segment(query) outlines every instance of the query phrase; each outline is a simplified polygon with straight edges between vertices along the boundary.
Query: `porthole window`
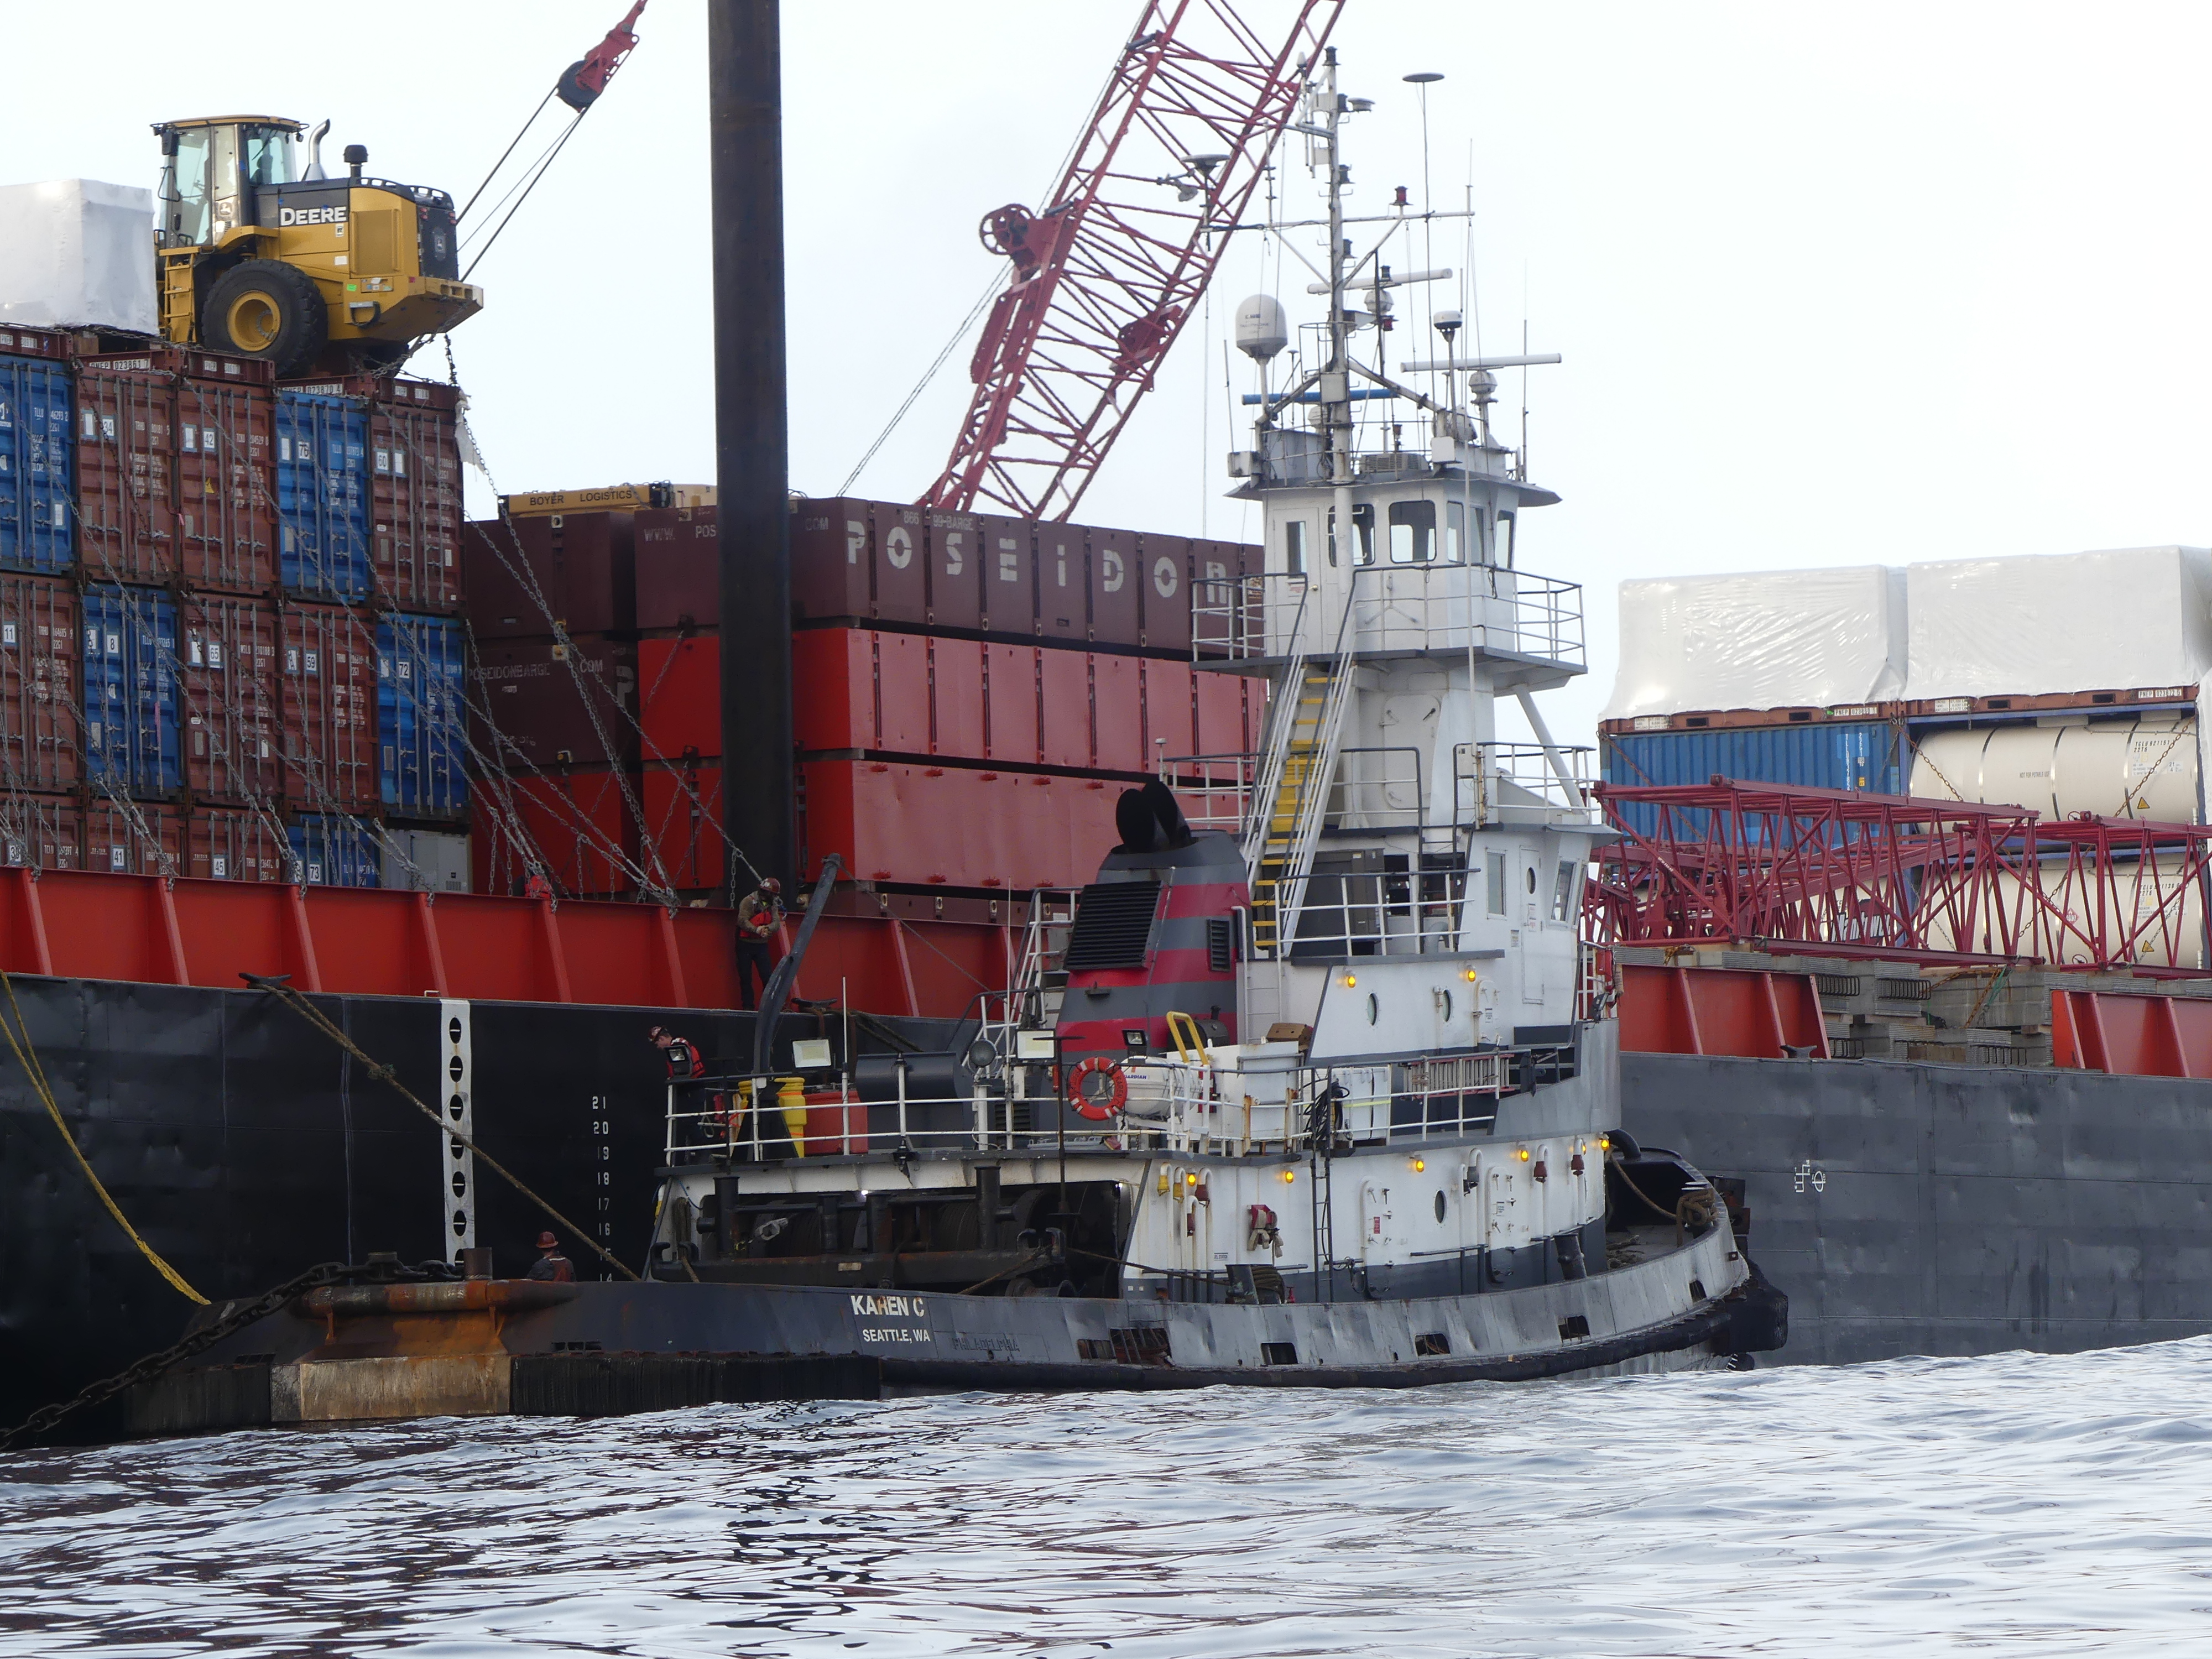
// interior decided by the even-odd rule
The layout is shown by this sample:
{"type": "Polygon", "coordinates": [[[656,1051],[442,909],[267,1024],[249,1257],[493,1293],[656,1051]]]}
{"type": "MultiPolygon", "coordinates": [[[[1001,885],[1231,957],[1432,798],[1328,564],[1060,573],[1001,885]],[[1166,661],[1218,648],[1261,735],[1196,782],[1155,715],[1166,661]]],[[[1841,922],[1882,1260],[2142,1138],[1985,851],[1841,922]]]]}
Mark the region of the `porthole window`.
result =
{"type": "Polygon", "coordinates": [[[1527,891],[1533,895],[1535,891],[1537,880],[1535,868],[1532,866],[1528,866],[1524,871],[1527,891]]]}
{"type": "Polygon", "coordinates": [[[1434,1212],[1437,1219],[1440,1224],[1445,1219],[1447,1208],[1445,1195],[1440,1188],[1435,1194],[1434,1204],[1434,1212]]]}
{"type": "Polygon", "coordinates": [[[1368,1020],[1370,1025],[1377,1024],[1379,1017],[1379,1001],[1376,994],[1370,993],[1366,999],[1366,1012],[1368,1020]]]}

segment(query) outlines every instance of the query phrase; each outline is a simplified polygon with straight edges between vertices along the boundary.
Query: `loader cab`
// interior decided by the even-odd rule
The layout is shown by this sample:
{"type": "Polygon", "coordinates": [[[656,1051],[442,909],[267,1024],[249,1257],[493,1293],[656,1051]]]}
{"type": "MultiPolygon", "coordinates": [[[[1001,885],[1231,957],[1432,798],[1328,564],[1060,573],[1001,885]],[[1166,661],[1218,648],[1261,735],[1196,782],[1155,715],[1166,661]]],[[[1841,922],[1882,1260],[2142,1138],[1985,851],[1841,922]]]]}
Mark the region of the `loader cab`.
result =
{"type": "Polygon", "coordinates": [[[296,149],[304,125],[280,118],[234,116],[159,124],[155,129],[165,155],[159,198],[159,245],[166,249],[211,246],[240,225],[258,222],[256,191],[297,182],[296,149]]]}

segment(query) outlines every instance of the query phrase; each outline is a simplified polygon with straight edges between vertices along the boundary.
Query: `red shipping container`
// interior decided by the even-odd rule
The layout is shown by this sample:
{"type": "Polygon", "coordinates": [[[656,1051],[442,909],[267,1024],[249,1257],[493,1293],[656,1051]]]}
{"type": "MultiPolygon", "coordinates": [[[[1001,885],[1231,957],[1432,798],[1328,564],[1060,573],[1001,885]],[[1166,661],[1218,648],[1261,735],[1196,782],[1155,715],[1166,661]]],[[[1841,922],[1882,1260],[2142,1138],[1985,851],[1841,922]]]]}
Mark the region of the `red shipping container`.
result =
{"type": "Polygon", "coordinates": [[[645,822],[641,862],[651,872],[659,860],[658,878],[677,890],[689,892],[717,888],[726,880],[726,843],[720,829],[722,771],[718,766],[647,769],[641,779],[641,805],[645,822]]]}
{"type": "MultiPolygon", "coordinates": [[[[1049,521],[1035,526],[1038,633],[1047,639],[1084,641],[1091,637],[1091,586],[1085,531],[1080,526],[1049,521]]],[[[1136,644],[1133,628],[1126,643],[1136,644]]]]}
{"type": "MultiPolygon", "coordinates": [[[[878,533],[889,523],[878,524],[878,514],[894,511],[857,498],[840,498],[794,501],[791,519],[791,596],[796,614],[805,620],[866,619],[874,615],[878,533]]],[[[703,571],[684,562],[682,551],[687,541],[677,525],[663,522],[677,515],[641,515],[638,575],[640,628],[680,625],[666,618],[672,610],[702,623],[720,619],[718,554],[710,544],[703,571]],[[647,529],[655,552],[647,557],[647,529]]],[[[907,538],[905,566],[915,572],[914,621],[923,616],[920,569],[913,563],[913,538],[907,538]]],[[[715,532],[710,522],[705,534],[710,542],[715,532]]]]}
{"type": "Polygon", "coordinates": [[[179,877],[187,874],[186,815],[181,808],[145,802],[118,801],[94,793],[82,809],[83,838],[82,868],[96,872],[179,877]]]}
{"type": "Polygon", "coordinates": [[[277,688],[284,787],[286,798],[308,811],[354,811],[376,807],[381,799],[380,760],[376,740],[377,665],[374,621],[368,613],[335,605],[312,605],[285,599],[276,609],[279,652],[277,688]]]}
{"type": "Polygon", "coordinates": [[[375,586],[398,609],[441,614],[456,610],[461,600],[460,540],[463,519],[463,489],[458,433],[459,388],[427,382],[398,380],[378,387],[370,396],[368,434],[370,555],[375,586]]]}
{"type": "Polygon", "coordinates": [[[1133,532],[1094,527],[1087,532],[1089,578],[1092,607],[1090,638],[1097,642],[1135,647],[1145,644],[1143,595],[1144,583],[1139,557],[1139,538],[1133,532]]]}
{"type": "Polygon", "coordinates": [[[872,738],[865,747],[897,753],[927,754],[930,744],[929,638],[921,635],[878,631],[874,635],[875,676],[872,738]]]}
{"type": "Polygon", "coordinates": [[[9,867],[66,870],[83,868],[82,813],[76,796],[19,793],[0,799],[0,863],[9,867]]]}
{"type": "Polygon", "coordinates": [[[501,640],[477,645],[474,671],[479,687],[471,708],[472,741],[483,756],[542,769],[556,765],[635,766],[641,737],[636,720],[638,647],[635,643],[586,636],[568,641],[501,640]]]}
{"type": "Polygon", "coordinates": [[[279,799],[284,793],[277,670],[280,643],[276,609],[269,600],[193,592],[179,603],[178,643],[179,744],[185,781],[198,799],[246,803],[279,799]]]}
{"type": "Polygon", "coordinates": [[[973,514],[929,513],[925,517],[927,546],[929,622],[933,627],[975,630],[981,629],[983,607],[981,568],[984,562],[981,523],[973,514]]]}
{"type": "Polygon", "coordinates": [[[1246,716],[1247,678],[1220,671],[1200,669],[1193,672],[1196,714],[1196,753],[1217,756],[1251,753],[1257,746],[1246,716]]]}
{"type": "Polygon", "coordinates": [[[1091,654],[1093,713],[1092,750],[1098,769],[1143,773],[1155,769],[1156,755],[1147,745],[1140,659],[1100,653],[1091,654]]]}
{"type": "Polygon", "coordinates": [[[1030,637],[1038,633],[1036,563],[1036,526],[1031,520],[981,514],[977,519],[976,541],[981,596],[982,627],[997,634],[1030,637]]]}
{"type": "Polygon", "coordinates": [[[1038,758],[1040,647],[992,643],[984,647],[988,672],[986,686],[987,746],[989,758],[1014,764],[1033,764],[1038,758]]]}
{"type": "Polygon", "coordinates": [[[0,765],[15,789],[42,791],[67,787],[80,778],[82,678],[72,665],[79,659],[77,598],[64,578],[7,574],[0,576],[0,765]]]}
{"type": "Polygon", "coordinates": [[[986,743],[985,686],[987,644],[981,641],[939,638],[931,641],[932,753],[982,760],[989,757],[986,743]]]}
{"type": "Polygon", "coordinates": [[[876,544],[871,614],[876,620],[896,625],[920,628],[927,625],[930,615],[928,531],[923,514],[917,508],[878,503],[874,506],[872,519],[876,544]]]}
{"type": "Polygon", "coordinates": [[[803,768],[808,867],[817,870],[824,854],[836,851],[858,879],[897,884],[954,886],[981,890],[1024,890],[1037,885],[1076,886],[1088,881],[1119,837],[1114,823],[1115,789],[1098,781],[863,761],[807,763],[803,768]]]}
{"type": "MultiPolygon", "coordinates": [[[[635,515],[634,543],[636,624],[641,630],[713,628],[720,621],[718,509],[708,507],[690,509],[659,509],[639,512],[635,515]]],[[[837,507],[839,503],[804,503],[793,513],[793,599],[802,615],[811,615],[820,596],[807,589],[811,552],[801,547],[800,527],[815,507],[837,507]]],[[[858,574],[863,604],[860,611],[836,613],[866,616],[866,585],[868,575],[866,518],[855,526],[860,537],[858,574]]],[[[843,564],[832,566],[842,580],[843,564]]]]}
{"type": "Polygon", "coordinates": [[[1200,752],[1194,743],[1194,672],[1187,662],[1155,659],[1144,660],[1144,693],[1146,753],[1156,759],[1163,756],[1170,760],[1200,752]]]}
{"type": "Polygon", "coordinates": [[[478,892],[521,896],[532,872],[544,872],[559,896],[616,896],[636,891],[639,842],[636,817],[627,802],[623,774],[606,769],[564,769],[550,774],[476,781],[472,787],[471,856],[478,892]]]}
{"type": "Polygon", "coordinates": [[[643,756],[646,760],[674,760],[690,756],[714,757],[721,753],[720,689],[720,653],[719,635],[710,634],[684,638],[644,640],[638,644],[638,701],[643,756]]]}
{"type": "Polygon", "coordinates": [[[253,882],[284,882],[290,878],[292,852],[283,826],[264,812],[249,808],[216,807],[196,810],[188,819],[185,874],[198,878],[253,882]]]}
{"type": "Polygon", "coordinates": [[[66,359],[72,355],[74,335],[60,331],[10,327],[0,330],[0,353],[52,359],[66,359]]]}
{"type": "Polygon", "coordinates": [[[1143,606],[1143,644],[1151,649],[1182,654],[1189,653],[1192,640],[1191,601],[1188,585],[1192,539],[1182,536],[1146,534],[1139,539],[1138,562],[1143,606]]]}
{"type": "Polygon", "coordinates": [[[275,394],[265,386],[188,374],[179,378],[175,396],[176,441],[175,549],[182,577],[192,586],[259,592],[276,584],[278,532],[273,469],[275,394]]]}
{"type": "Polygon", "coordinates": [[[874,633],[867,629],[799,629],[793,641],[794,737],[800,751],[857,750],[871,747],[874,728],[874,633]]]}
{"type": "Polygon", "coordinates": [[[1038,649],[1040,697],[1038,757],[1042,764],[1086,769],[1092,764],[1089,653],[1080,650],[1045,647],[1038,649]]]}
{"type": "Polygon", "coordinates": [[[88,580],[160,584],[175,570],[173,495],[175,379],[167,367],[173,354],[162,351],[80,360],[76,375],[77,544],[80,566],[88,580]]]}
{"type": "Polygon", "coordinates": [[[630,512],[590,512],[522,516],[471,523],[463,543],[463,574],[468,617],[477,640],[550,636],[556,619],[573,635],[629,631],[635,626],[634,516],[630,512]]]}

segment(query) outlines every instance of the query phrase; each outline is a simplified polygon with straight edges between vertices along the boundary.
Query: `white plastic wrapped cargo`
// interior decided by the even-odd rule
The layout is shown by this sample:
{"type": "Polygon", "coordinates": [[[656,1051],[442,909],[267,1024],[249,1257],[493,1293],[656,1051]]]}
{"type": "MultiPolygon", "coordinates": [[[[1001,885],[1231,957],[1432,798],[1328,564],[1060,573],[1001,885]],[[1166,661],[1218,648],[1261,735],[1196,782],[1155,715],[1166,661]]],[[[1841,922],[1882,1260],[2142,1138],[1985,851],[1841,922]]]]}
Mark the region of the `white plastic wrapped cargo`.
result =
{"type": "Polygon", "coordinates": [[[0,187],[0,321],[31,327],[102,327],[150,334],[156,331],[153,197],[149,190],[80,179],[0,187]]]}
{"type": "Polygon", "coordinates": [[[1918,563],[1906,568],[1910,672],[1905,696],[1911,700],[2060,694],[2094,690],[2173,688],[2172,701],[2186,700],[2212,665],[2212,553],[2177,545],[2063,555],[1918,563]]]}
{"type": "Polygon", "coordinates": [[[1873,566],[1629,580],[1620,584],[1620,667],[1602,719],[1614,720],[1693,711],[1869,705],[1899,697],[1905,679],[1905,630],[1900,572],[1873,566]]]}

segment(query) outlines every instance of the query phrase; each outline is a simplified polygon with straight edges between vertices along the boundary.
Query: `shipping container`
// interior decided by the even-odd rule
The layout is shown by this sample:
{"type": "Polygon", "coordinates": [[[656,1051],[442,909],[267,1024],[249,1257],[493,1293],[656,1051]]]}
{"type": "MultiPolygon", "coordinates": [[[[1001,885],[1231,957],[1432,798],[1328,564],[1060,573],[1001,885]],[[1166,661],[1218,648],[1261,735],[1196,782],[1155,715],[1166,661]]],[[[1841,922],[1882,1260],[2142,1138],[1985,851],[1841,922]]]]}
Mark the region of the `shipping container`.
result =
{"type": "Polygon", "coordinates": [[[105,788],[141,795],[166,794],[180,787],[177,668],[179,647],[176,604],[160,589],[104,585],[87,587],[81,601],[81,629],[83,643],[83,729],[87,777],[105,788]]]}
{"type": "Polygon", "coordinates": [[[187,814],[181,807],[153,802],[140,802],[94,793],[82,808],[82,868],[94,872],[180,877],[187,873],[187,814]]]}
{"type": "Polygon", "coordinates": [[[467,688],[464,625],[458,618],[391,612],[376,623],[380,797],[387,811],[400,817],[458,817],[466,811],[468,792],[465,756],[467,688]]]}
{"type": "Polygon", "coordinates": [[[1132,532],[1093,527],[1086,532],[1087,561],[1092,611],[1089,637],[1096,642],[1137,648],[1145,643],[1144,584],[1139,538],[1132,532]]]}
{"type": "MultiPolygon", "coordinates": [[[[1896,794],[1903,793],[1903,736],[1899,727],[1887,721],[1620,734],[1601,739],[1601,774],[1606,783],[1626,786],[1704,784],[1716,775],[1744,781],[1896,794]]],[[[1621,809],[1621,822],[1643,835],[1656,829],[1657,808],[1630,803],[1621,809]]]]}
{"type": "Polygon", "coordinates": [[[793,685],[795,746],[801,751],[855,750],[874,747],[874,630],[864,629],[825,628],[799,629],[793,640],[793,685]]]}
{"type": "Polygon", "coordinates": [[[1188,655],[1192,641],[1189,577],[1195,545],[1190,537],[1147,534],[1139,538],[1139,564],[1143,610],[1142,643],[1149,650],[1188,655]]]}
{"type": "Polygon", "coordinates": [[[1079,886],[1091,879],[1104,855],[1119,840],[1113,815],[1119,787],[1102,780],[862,760],[806,762],[801,766],[805,850],[808,870],[817,870],[824,854],[836,851],[856,879],[873,883],[1022,891],[1038,886],[1079,886]]]}
{"type": "MultiPolygon", "coordinates": [[[[980,630],[984,611],[984,568],[987,559],[981,523],[975,514],[933,512],[921,514],[927,547],[927,622],[934,628],[980,630]]],[[[902,620],[879,607],[878,614],[884,620],[902,620]]]]}
{"type": "Polygon", "coordinates": [[[276,416],[276,469],[281,582],[288,590],[316,599],[365,598],[371,590],[368,544],[368,411],[361,398],[278,389],[276,416]]]}
{"type": "Polygon", "coordinates": [[[635,767],[639,756],[640,732],[637,722],[637,646],[634,643],[592,636],[568,641],[501,640],[477,643],[475,668],[478,690],[471,710],[472,741],[488,765],[511,765],[519,761],[541,769],[556,765],[635,767]]]}
{"type": "Polygon", "coordinates": [[[1154,769],[1155,754],[1148,749],[1141,659],[1133,656],[1098,653],[1090,654],[1091,675],[1091,750],[1095,766],[1103,770],[1139,773],[1154,769]]]}
{"type": "MultiPolygon", "coordinates": [[[[635,516],[634,559],[636,626],[641,630],[712,629],[720,623],[720,570],[718,508],[642,511],[635,516]]],[[[865,510],[866,503],[800,503],[793,514],[793,600],[799,615],[809,615],[810,595],[803,591],[811,568],[811,555],[802,558],[800,526],[813,508],[848,505],[865,510]]],[[[859,525],[860,545],[854,554],[863,600],[860,610],[837,614],[865,616],[868,552],[864,519],[859,525]]],[[[842,562],[832,562],[840,581],[847,580],[842,562]]]]}
{"type": "Polygon", "coordinates": [[[0,328],[0,353],[56,361],[65,361],[72,356],[75,336],[64,331],[9,326],[0,328]]]}
{"type": "Polygon", "coordinates": [[[639,838],[636,817],[629,803],[626,780],[620,771],[602,768],[563,768],[541,775],[477,779],[474,787],[471,848],[477,892],[522,896],[533,873],[543,873],[560,896],[611,896],[638,890],[639,838]]]}
{"type": "Polygon", "coordinates": [[[929,639],[927,635],[879,630],[873,635],[873,740],[865,746],[880,750],[925,756],[930,750],[930,684],[929,639]]]}
{"type": "Polygon", "coordinates": [[[251,807],[209,806],[195,808],[187,823],[185,874],[197,878],[263,883],[282,883],[291,879],[294,855],[288,826],[264,809],[251,807]]]}
{"type": "Polygon", "coordinates": [[[176,381],[174,550],[182,580],[194,587],[261,593],[276,583],[278,532],[273,466],[276,399],[269,386],[247,381],[186,373],[176,381]]]}
{"type": "Polygon", "coordinates": [[[0,862],[9,867],[73,871],[83,867],[82,807],[77,796],[11,793],[0,799],[0,862]]]}
{"type": "Polygon", "coordinates": [[[930,641],[931,752],[936,755],[983,759],[988,757],[985,689],[988,643],[981,641],[937,637],[930,641]]]}
{"type": "Polygon", "coordinates": [[[642,777],[645,863],[650,870],[657,865],[659,878],[678,891],[693,893],[720,887],[726,879],[726,842],[720,829],[722,771],[719,766],[647,768],[642,777]]]}
{"type": "Polygon", "coordinates": [[[990,759],[1017,765],[1034,764],[1039,758],[1039,659],[1045,647],[993,642],[985,647],[987,743],[990,759]]]}
{"type": "Polygon", "coordinates": [[[1266,696],[1265,684],[1242,675],[1200,668],[1192,671],[1195,750],[1188,752],[1211,756],[1247,755],[1258,750],[1260,718],[1266,696]]]}
{"type": "Polygon", "coordinates": [[[398,609],[416,612],[448,612],[459,607],[461,597],[460,542],[463,517],[463,486],[458,434],[458,387],[399,380],[381,389],[368,404],[370,562],[377,589],[398,609]]]}
{"type": "Polygon", "coordinates": [[[1143,659],[1146,752],[1152,757],[1174,759],[1204,751],[1195,743],[1194,671],[1188,663],[1169,659],[1143,659]]]}
{"type": "MultiPolygon", "coordinates": [[[[791,595],[795,615],[805,622],[870,619],[874,614],[877,562],[885,552],[878,544],[878,514],[895,514],[896,510],[850,497],[794,501],[791,519],[791,595]]],[[[665,544],[656,534],[652,565],[655,590],[651,613],[664,617],[671,609],[687,611],[700,623],[719,620],[719,569],[704,573],[661,549],[684,545],[679,526],[667,526],[671,533],[665,544]]],[[[893,542],[899,562],[891,574],[891,586],[902,590],[912,573],[914,621],[923,615],[921,567],[915,562],[914,533],[903,531],[893,542]]],[[[646,563],[640,562],[640,627],[668,626],[668,622],[647,623],[646,563]]]]}
{"type": "Polygon", "coordinates": [[[278,678],[280,641],[276,607],[267,599],[191,592],[182,602],[179,624],[178,672],[184,777],[198,801],[253,804],[279,801],[284,793],[278,678]]]}
{"type": "Polygon", "coordinates": [[[472,630],[477,640],[550,637],[556,623],[573,635],[629,631],[636,626],[633,514],[619,512],[589,512],[478,521],[468,525],[463,555],[463,586],[472,630]]]}
{"type": "Polygon", "coordinates": [[[76,591],[62,577],[0,574],[0,774],[7,779],[9,796],[21,790],[52,791],[75,785],[82,777],[82,714],[78,677],[72,668],[81,649],[76,591]]]}
{"type": "Polygon", "coordinates": [[[368,617],[343,606],[287,601],[279,608],[279,703],[286,799],[311,811],[368,810],[380,802],[380,760],[376,742],[375,719],[378,681],[374,628],[368,617]]]}
{"type": "MultiPolygon", "coordinates": [[[[62,362],[0,355],[0,569],[57,574],[70,570],[76,558],[71,500],[74,489],[74,399],[69,368],[62,362]]],[[[15,339],[14,333],[0,330],[0,339],[15,339]]]]}
{"type": "MultiPolygon", "coordinates": [[[[1093,638],[1092,582],[1086,533],[1082,526],[1059,522],[1036,524],[1036,632],[1045,639],[1082,641],[1093,638]]],[[[1128,638],[1121,643],[1137,644],[1133,611],[1128,638]]]]}
{"type": "Polygon", "coordinates": [[[76,507],[76,552],[84,577],[94,581],[162,583],[174,572],[175,377],[167,367],[168,353],[84,358],[76,367],[75,391],[77,441],[74,459],[76,507]]]}
{"type": "Polygon", "coordinates": [[[918,508],[878,503],[871,517],[876,542],[870,615],[876,620],[896,627],[921,628],[927,624],[930,613],[929,532],[924,514],[918,508]]]}
{"type": "Polygon", "coordinates": [[[975,534],[981,598],[981,626],[989,632],[1012,636],[1033,637],[1039,632],[1036,544],[1037,527],[1031,520],[978,514],[975,534]]]}
{"type": "Polygon", "coordinates": [[[1037,650],[1039,696],[1037,759],[1042,764],[1076,769],[1092,766],[1090,658],[1086,651],[1044,646],[1037,650]]]}
{"type": "Polygon", "coordinates": [[[290,878],[298,884],[375,888],[380,884],[381,852],[373,830],[361,821],[345,815],[300,814],[287,831],[291,856],[290,878]]]}
{"type": "Polygon", "coordinates": [[[471,871],[470,838],[465,832],[387,827],[384,832],[380,884],[386,889],[443,893],[465,893],[471,890],[471,871]]]}
{"type": "MultiPolygon", "coordinates": [[[[684,638],[643,640],[638,644],[639,709],[643,757],[647,761],[720,756],[721,750],[720,636],[708,634],[684,638]]],[[[794,690],[804,679],[794,659],[794,690]]],[[[835,639],[842,630],[822,630],[824,635],[835,639]]],[[[795,638],[805,640],[813,629],[795,638]]]]}

